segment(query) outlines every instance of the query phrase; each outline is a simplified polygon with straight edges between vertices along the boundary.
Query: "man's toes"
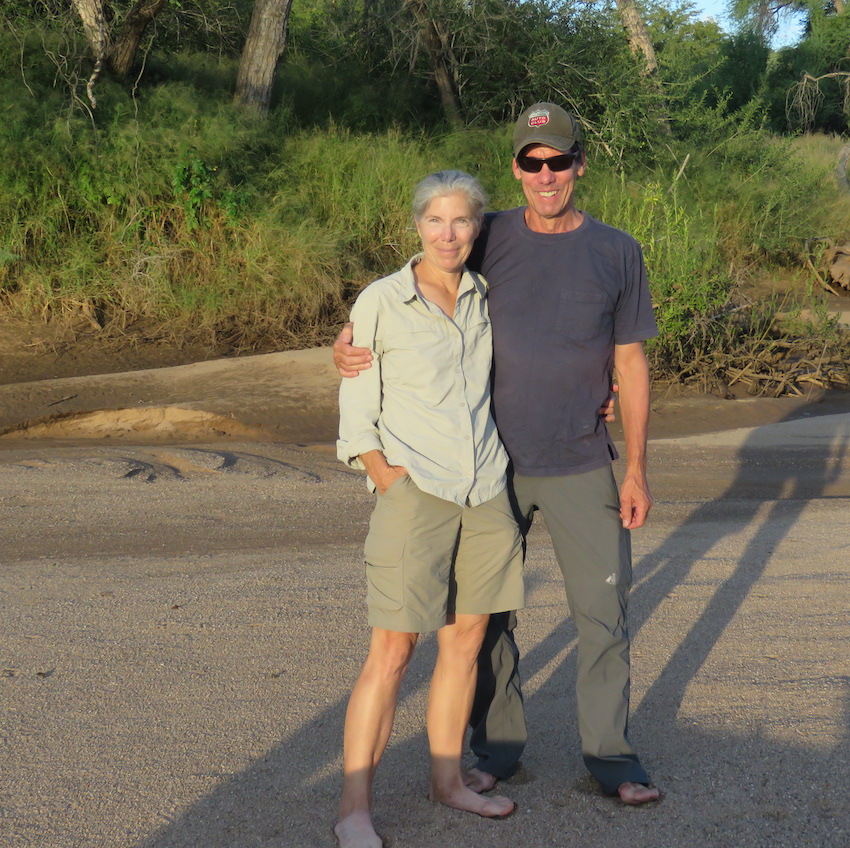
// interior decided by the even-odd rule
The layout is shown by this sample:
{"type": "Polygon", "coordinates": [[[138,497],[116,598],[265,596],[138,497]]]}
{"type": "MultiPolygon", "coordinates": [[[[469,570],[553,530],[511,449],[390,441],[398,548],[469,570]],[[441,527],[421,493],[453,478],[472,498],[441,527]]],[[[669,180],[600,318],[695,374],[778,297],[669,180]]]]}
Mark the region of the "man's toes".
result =
{"type": "Polygon", "coordinates": [[[622,802],[629,805],[635,806],[656,801],[660,799],[660,792],[656,787],[648,786],[639,783],[627,782],[620,785],[618,792],[619,797],[622,802]]]}
{"type": "Polygon", "coordinates": [[[464,772],[463,779],[464,785],[478,794],[492,790],[498,779],[493,775],[473,767],[464,772]]]}

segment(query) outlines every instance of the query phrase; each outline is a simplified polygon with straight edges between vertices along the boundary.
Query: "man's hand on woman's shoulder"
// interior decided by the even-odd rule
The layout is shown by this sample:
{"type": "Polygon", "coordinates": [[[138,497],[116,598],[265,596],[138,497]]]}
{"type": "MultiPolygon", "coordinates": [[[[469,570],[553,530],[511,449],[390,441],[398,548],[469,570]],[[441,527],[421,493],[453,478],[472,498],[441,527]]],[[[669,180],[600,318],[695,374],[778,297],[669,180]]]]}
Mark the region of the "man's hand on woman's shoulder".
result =
{"type": "Polygon", "coordinates": [[[372,353],[368,348],[353,347],[353,324],[349,321],[342,328],[333,346],[333,362],[341,377],[356,377],[360,371],[371,367],[372,353]]]}

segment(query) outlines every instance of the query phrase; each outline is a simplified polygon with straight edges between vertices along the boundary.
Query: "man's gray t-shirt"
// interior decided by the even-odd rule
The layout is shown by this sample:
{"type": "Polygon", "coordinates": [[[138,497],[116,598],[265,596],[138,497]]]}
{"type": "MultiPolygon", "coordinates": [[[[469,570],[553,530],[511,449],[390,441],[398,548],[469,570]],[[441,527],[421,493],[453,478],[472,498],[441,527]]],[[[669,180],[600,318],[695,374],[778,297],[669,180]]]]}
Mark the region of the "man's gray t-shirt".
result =
{"type": "Polygon", "coordinates": [[[498,429],[517,474],[535,476],[568,475],[592,470],[608,465],[617,454],[598,411],[610,392],[614,345],[644,341],[657,333],[641,249],[632,236],[583,214],[583,222],[576,230],[562,234],[540,234],[527,229],[522,208],[487,215],[467,266],[482,273],[490,285],[489,304],[494,346],[493,409],[498,429]]]}

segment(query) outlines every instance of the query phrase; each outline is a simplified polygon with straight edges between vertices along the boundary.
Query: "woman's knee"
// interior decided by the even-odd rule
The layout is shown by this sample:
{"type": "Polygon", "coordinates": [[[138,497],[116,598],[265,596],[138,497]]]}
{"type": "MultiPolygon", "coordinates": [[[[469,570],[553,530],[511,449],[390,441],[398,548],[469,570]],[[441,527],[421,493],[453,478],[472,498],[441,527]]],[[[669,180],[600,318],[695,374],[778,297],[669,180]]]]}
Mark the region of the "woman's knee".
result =
{"type": "Polygon", "coordinates": [[[391,631],[374,628],[367,661],[367,665],[377,672],[385,676],[403,675],[410,662],[419,634],[391,631]]]}
{"type": "Polygon", "coordinates": [[[476,657],[482,645],[486,632],[489,616],[483,615],[457,615],[453,623],[442,628],[438,633],[438,642],[441,650],[446,650],[453,653],[476,657]]]}

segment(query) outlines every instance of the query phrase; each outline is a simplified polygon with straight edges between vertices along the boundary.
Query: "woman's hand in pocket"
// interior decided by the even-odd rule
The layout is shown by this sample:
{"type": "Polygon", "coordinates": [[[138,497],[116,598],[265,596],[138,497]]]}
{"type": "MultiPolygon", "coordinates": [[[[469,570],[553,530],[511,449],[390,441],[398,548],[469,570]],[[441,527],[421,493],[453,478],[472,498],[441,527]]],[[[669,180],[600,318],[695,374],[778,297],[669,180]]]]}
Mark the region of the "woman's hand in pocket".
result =
{"type": "Polygon", "coordinates": [[[360,455],[361,460],[368,475],[376,486],[378,494],[383,495],[395,481],[401,477],[408,475],[407,469],[401,466],[389,465],[381,450],[372,450],[360,455]]]}
{"type": "Polygon", "coordinates": [[[377,490],[380,495],[384,495],[393,483],[400,478],[408,475],[406,468],[399,466],[388,465],[381,475],[379,479],[372,478],[377,490]]]}

